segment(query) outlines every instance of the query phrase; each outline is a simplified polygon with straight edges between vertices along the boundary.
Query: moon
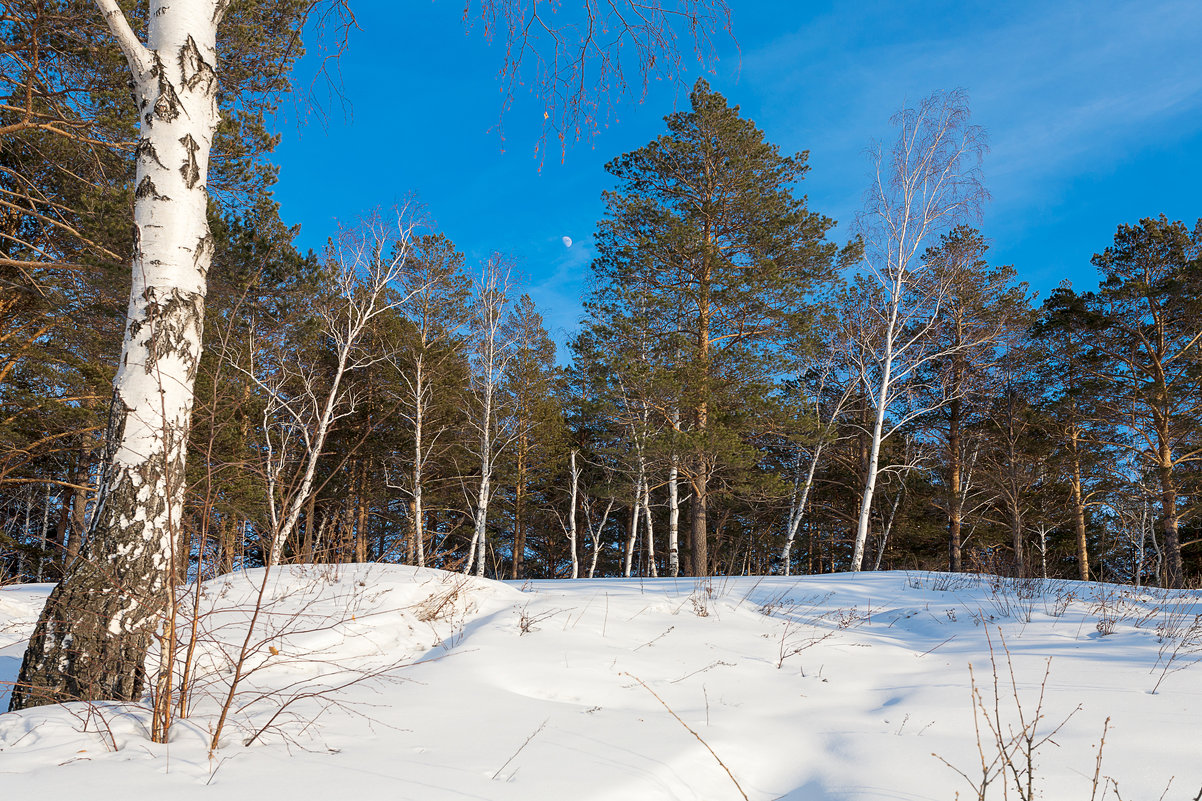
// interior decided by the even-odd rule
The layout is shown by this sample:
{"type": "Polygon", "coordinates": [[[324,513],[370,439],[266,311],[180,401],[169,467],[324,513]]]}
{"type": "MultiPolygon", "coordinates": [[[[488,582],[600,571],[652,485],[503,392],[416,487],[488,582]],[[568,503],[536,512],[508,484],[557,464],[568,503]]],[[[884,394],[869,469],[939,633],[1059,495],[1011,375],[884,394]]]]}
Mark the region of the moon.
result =
{"type": "Polygon", "coordinates": [[[568,236],[563,236],[561,239],[565,248],[569,248],[573,245],[573,240],[568,236]]]}

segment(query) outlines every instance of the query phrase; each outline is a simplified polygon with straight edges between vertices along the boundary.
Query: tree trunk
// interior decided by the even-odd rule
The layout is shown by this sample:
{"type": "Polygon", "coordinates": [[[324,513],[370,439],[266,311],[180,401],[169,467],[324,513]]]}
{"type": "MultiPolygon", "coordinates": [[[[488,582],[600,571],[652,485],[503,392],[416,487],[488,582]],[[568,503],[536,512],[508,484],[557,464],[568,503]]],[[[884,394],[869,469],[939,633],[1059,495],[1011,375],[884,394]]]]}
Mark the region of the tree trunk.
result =
{"type": "Polygon", "coordinates": [[[678,576],[680,571],[679,550],[679,522],[680,512],[677,456],[672,454],[668,481],[669,499],[669,574],[674,578],[678,576]]]}
{"type": "Polygon", "coordinates": [[[646,534],[648,569],[650,577],[658,577],[655,553],[655,549],[649,487],[649,483],[644,471],[642,486],[643,491],[642,504],[646,534]]]}
{"type": "Polygon", "coordinates": [[[471,574],[474,565],[476,575],[482,577],[484,574],[486,551],[487,518],[491,495],[491,474],[492,470],[491,455],[491,396],[486,400],[483,421],[483,427],[481,435],[481,474],[477,497],[477,504],[474,517],[474,530],[471,548],[469,552],[469,559],[465,572],[471,574]]]}
{"type": "Polygon", "coordinates": [[[1073,519],[1079,567],[1079,578],[1083,581],[1090,581],[1090,573],[1086,535],[1085,507],[1082,484],[1080,460],[1078,449],[1078,434],[1074,431],[1070,436],[1070,445],[1072,456],[1072,465],[1071,488],[1073,519]]]}
{"type": "Polygon", "coordinates": [[[68,538],[71,525],[71,509],[73,496],[76,490],[70,489],[65,491],[60,499],[59,511],[55,530],[52,557],[61,564],[67,561],[64,549],[64,542],[68,538]]]}
{"type": "Polygon", "coordinates": [[[580,473],[577,464],[577,449],[572,449],[570,453],[570,497],[569,524],[569,545],[571,553],[572,579],[578,578],[580,570],[578,551],[578,530],[577,517],[579,477],[580,473]]]}
{"type": "Polygon", "coordinates": [[[887,401],[891,387],[892,353],[892,332],[890,331],[887,340],[885,355],[882,360],[884,364],[877,405],[875,412],[864,488],[862,496],[851,570],[858,571],[862,569],[868,536],[871,510],[879,469],[879,458],[883,435],[884,419],[888,405],[887,401]]]}
{"type": "Polygon", "coordinates": [[[873,568],[874,571],[879,571],[883,560],[883,556],[886,551],[893,525],[896,519],[896,515],[905,492],[904,477],[902,486],[900,487],[891,507],[889,516],[883,526],[880,544],[875,560],[873,568]]]}
{"type": "Polygon", "coordinates": [[[103,476],[90,536],[48,600],[29,645],[10,704],[12,710],[67,700],[137,700],[143,689],[146,653],[168,596],[173,544],[180,527],[184,496],[184,461],[193,400],[193,384],[200,356],[206,282],[214,245],[207,222],[206,178],[212,138],[218,122],[216,29],[220,11],[215,0],[151,0],[148,16],[148,46],[139,43],[115,0],[96,0],[130,65],[139,119],[134,215],[135,231],[131,289],[123,347],[115,380],[103,476]]]}
{"type": "Polygon", "coordinates": [[[1162,439],[1159,470],[1162,504],[1162,519],[1166,554],[1165,569],[1167,587],[1178,588],[1183,587],[1183,571],[1179,533],[1179,516],[1177,508],[1177,490],[1173,474],[1171,451],[1162,439]]]}
{"type": "Polygon", "coordinates": [[[809,464],[804,481],[800,481],[800,451],[798,457],[799,462],[795,469],[794,485],[785,546],[782,551],[782,559],[785,577],[791,575],[791,553],[798,529],[804,517],[804,512],[815,475],[817,464],[824,446],[820,444],[815,446],[815,452],[809,464]]]}
{"type": "Polygon", "coordinates": [[[527,436],[524,432],[519,438],[517,453],[517,476],[515,488],[514,531],[514,540],[511,578],[516,580],[521,578],[522,566],[525,548],[524,507],[524,501],[526,478],[526,453],[528,446],[527,436]]]}
{"type": "Polygon", "coordinates": [[[219,527],[219,548],[220,552],[219,575],[224,575],[232,572],[234,553],[232,528],[228,516],[222,515],[219,527]]]}
{"type": "Polygon", "coordinates": [[[1022,532],[1023,527],[1022,514],[1016,497],[1012,498],[1008,504],[1009,508],[1010,525],[1013,551],[1015,555],[1015,569],[1017,578],[1026,578],[1028,573],[1024,551],[1024,546],[1022,532]]]}
{"type": "Polygon", "coordinates": [[[588,573],[589,579],[594,578],[600,553],[600,542],[603,531],[609,516],[615,504],[615,499],[611,497],[607,502],[607,506],[600,520],[596,526],[589,525],[589,532],[593,547],[590,566],[588,573]]]}
{"type": "Polygon", "coordinates": [[[633,556],[638,534],[640,505],[641,483],[636,481],[635,494],[629,510],[628,531],[624,560],[624,577],[630,578],[632,574],[633,556]]]}
{"type": "Polygon", "coordinates": [[[424,369],[424,359],[420,355],[416,361],[414,385],[414,462],[412,480],[412,524],[411,563],[425,567],[423,489],[423,470],[425,457],[424,438],[424,410],[427,402],[424,369]]]}
{"type": "MultiPolygon", "coordinates": [[[[698,313],[698,366],[702,379],[700,399],[693,410],[694,427],[697,432],[705,432],[708,428],[708,406],[707,399],[710,382],[710,336],[711,314],[709,290],[711,275],[710,259],[714,244],[714,235],[707,220],[704,237],[706,245],[702,258],[703,263],[699,286],[698,313]]],[[[708,479],[711,466],[705,455],[700,455],[697,461],[695,475],[692,481],[694,493],[690,509],[690,558],[692,575],[698,577],[708,576],[709,570],[707,517],[708,509],[708,479]]]]}
{"type": "Polygon", "coordinates": [[[367,467],[366,460],[361,460],[360,472],[358,486],[357,513],[354,536],[355,562],[361,564],[367,562],[367,533],[369,516],[368,511],[367,482],[367,467]]]}
{"type": "Polygon", "coordinates": [[[709,564],[707,548],[707,474],[702,472],[692,482],[693,496],[690,506],[690,573],[697,577],[708,576],[709,564]]]}
{"type": "Polygon", "coordinates": [[[316,508],[317,492],[312,492],[306,502],[306,506],[301,559],[303,563],[315,563],[315,549],[317,545],[317,524],[316,508]]]}
{"type": "MultiPolygon", "coordinates": [[[[87,521],[87,509],[88,491],[74,487],[71,492],[71,512],[66,544],[66,554],[65,563],[69,564],[78,556],[80,546],[84,538],[87,521]]],[[[85,484],[88,477],[86,468],[80,468],[73,476],[72,483],[81,486],[85,484]]],[[[84,457],[81,453],[81,462],[84,457]]]]}
{"type": "MultiPolygon", "coordinates": [[[[961,479],[962,468],[961,459],[962,450],[961,439],[961,401],[959,397],[954,397],[949,404],[949,418],[947,458],[949,480],[948,489],[949,572],[962,572],[962,539],[961,534],[963,505],[961,479]]],[[[958,381],[954,372],[953,382],[958,381]]]]}

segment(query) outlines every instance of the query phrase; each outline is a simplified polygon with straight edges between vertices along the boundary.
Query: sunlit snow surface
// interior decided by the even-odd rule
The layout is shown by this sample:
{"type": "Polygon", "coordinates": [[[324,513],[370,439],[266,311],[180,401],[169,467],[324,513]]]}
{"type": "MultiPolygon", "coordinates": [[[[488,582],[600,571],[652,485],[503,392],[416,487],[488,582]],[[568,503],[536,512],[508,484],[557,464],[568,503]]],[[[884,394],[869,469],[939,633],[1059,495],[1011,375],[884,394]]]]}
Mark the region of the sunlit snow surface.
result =
{"type": "MultiPolygon", "coordinates": [[[[994,715],[992,650],[998,666],[1002,726],[1019,727],[1006,653],[1013,666],[1024,716],[1032,720],[1050,658],[1039,734],[1049,733],[1076,708],[1081,708],[1036,755],[1036,782],[1047,799],[1089,798],[1104,721],[1110,718],[1100,775],[1116,780],[1124,798],[1158,798],[1172,777],[1168,798],[1193,798],[1202,780],[1197,730],[1202,713],[1200,594],[1064,582],[1020,582],[896,572],[808,577],[496,582],[403,566],[284,568],[269,580],[247,680],[220,748],[210,754],[209,734],[263,574],[254,570],[204,584],[196,650],[196,701],[190,717],[175,724],[169,744],[150,743],[142,708],[75,704],[0,716],[0,787],[5,798],[65,798],[85,791],[90,801],[161,798],[280,799],[556,799],[742,799],[949,799],[977,796],[952,766],[976,780],[981,771],[970,689],[970,663],[986,707],[994,715]]],[[[0,680],[15,680],[23,647],[48,585],[0,588],[0,680]]],[[[984,718],[979,718],[986,756],[996,753],[984,718]]],[[[1003,798],[1000,778],[988,797],[1003,798]]]]}

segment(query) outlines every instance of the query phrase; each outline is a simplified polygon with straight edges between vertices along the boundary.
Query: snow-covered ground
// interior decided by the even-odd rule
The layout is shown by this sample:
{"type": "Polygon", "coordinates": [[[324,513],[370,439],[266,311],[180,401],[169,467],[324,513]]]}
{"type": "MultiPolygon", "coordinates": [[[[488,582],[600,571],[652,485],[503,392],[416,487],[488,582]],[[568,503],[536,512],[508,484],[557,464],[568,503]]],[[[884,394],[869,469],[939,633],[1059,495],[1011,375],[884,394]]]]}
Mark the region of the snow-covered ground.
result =
{"type": "MultiPolygon", "coordinates": [[[[5,797],[139,801],[144,798],[465,800],[470,799],[753,799],[974,799],[983,768],[1005,768],[991,726],[1001,725],[1004,746],[1035,720],[1034,783],[1046,800],[1078,799],[1103,798],[1150,799],[1189,799],[1202,785],[1198,722],[1202,717],[1202,595],[1070,582],[1020,582],[901,572],[781,578],[537,581],[516,585],[398,566],[282,568],[270,577],[243,684],[218,750],[208,743],[263,572],[238,573],[203,585],[192,714],[175,724],[167,745],[149,741],[146,711],[134,706],[74,704],[0,715],[0,789],[5,797]],[[983,707],[974,714],[970,664],[983,707]],[[1100,769],[1095,755],[1109,718],[1100,769]]],[[[0,588],[0,680],[12,682],[47,585],[0,588]]],[[[1013,749],[1010,764],[1022,772],[1028,761],[1013,749]]],[[[994,779],[988,797],[1003,798],[1001,777],[994,779]]]]}

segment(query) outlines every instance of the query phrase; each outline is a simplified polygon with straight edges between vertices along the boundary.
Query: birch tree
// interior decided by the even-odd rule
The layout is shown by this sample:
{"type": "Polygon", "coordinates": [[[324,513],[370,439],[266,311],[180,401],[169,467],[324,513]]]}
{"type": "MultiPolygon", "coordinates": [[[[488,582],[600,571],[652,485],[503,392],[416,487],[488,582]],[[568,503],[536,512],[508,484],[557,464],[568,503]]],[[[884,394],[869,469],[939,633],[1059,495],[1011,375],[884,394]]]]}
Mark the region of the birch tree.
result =
{"type": "Polygon", "coordinates": [[[405,391],[399,414],[412,426],[413,450],[408,484],[405,488],[410,497],[410,534],[407,556],[410,563],[425,567],[425,490],[428,464],[438,451],[449,428],[446,421],[434,419],[435,393],[440,385],[438,379],[447,362],[455,357],[462,331],[468,321],[468,301],[471,280],[462,272],[463,258],[445,237],[427,236],[419,240],[405,266],[404,282],[412,295],[405,308],[407,318],[414,328],[412,348],[405,356],[401,376],[405,391]]]}
{"type": "Polygon", "coordinates": [[[213,137],[218,124],[217,27],[226,6],[217,0],[151,1],[145,45],[137,38],[116,0],[96,0],[129,65],[140,122],[134,214],[136,236],[128,314],[109,425],[108,451],[97,507],[82,557],[74,562],[52,594],[30,643],[9,708],[18,709],[63,698],[110,698],[133,701],[140,695],[144,673],[143,661],[166,596],[183,501],[184,458],[192,403],[192,386],[200,356],[206,279],[214,244],[208,228],[206,180],[213,137]]]}
{"type": "Polygon", "coordinates": [[[796,444],[791,480],[790,505],[785,524],[785,543],[781,552],[782,571],[786,576],[791,575],[792,550],[808,504],[816,473],[824,452],[838,437],[839,427],[854,398],[858,385],[855,376],[847,373],[843,355],[848,349],[837,337],[829,337],[811,366],[795,378],[790,394],[798,401],[798,412],[806,429],[809,448],[796,444]]]}
{"type": "Polygon", "coordinates": [[[487,522],[493,491],[492,483],[498,452],[508,441],[496,432],[498,394],[512,353],[513,340],[508,338],[504,325],[510,299],[511,283],[510,268],[500,257],[494,256],[485,263],[474,287],[473,297],[472,336],[472,391],[474,408],[471,417],[476,439],[475,454],[479,461],[479,477],[473,504],[473,533],[464,572],[484,576],[487,553],[487,522]]]}
{"type": "Polygon", "coordinates": [[[933,337],[950,290],[949,279],[920,257],[939,235],[978,211],[984,195],[980,166],[986,148],[984,130],[971,124],[967,98],[962,91],[934,93],[911,108],[903,108],[891,119],[899,137],[887,152],[877,145],[872,151],[873,180],[859,224],[864,243],[864,273],[853,287],[870,318],[862,327],[855,351],[864,380],[864,389],[873,411],[870,424],[867,474],[861,497],[851,570],[862,569],[875,490],[881,470],[880,458],[882,442],[925,410],[910,409],[892,420],[889,414],[912,395],[906,385],[934,360],[951,354],[933,347],[933,337]]]}
{"type": "Polygon", "coordinates": [[[329,260],[334,290],[328,305],[318,311],[323,324],[323,334],[332,347],[333,366],[328,378],[305,366],[292,367],[286,354],[276,366],[278,371],[267,379],[252,375],[268,398],[262,421],[267,447],[266,461],[271,537],[268,565],[278,564],[314,489],[318,466],[335,421],[352,414],[359,398],[347,385],[348,376],[394,358],[395,354],[364,347],[372,328],[383,315],[396,311],[425,287],[401,284],[411,250],[414,224],[402,210],[395,227],[373,222],[365,232],[344,235],[329,260]],[[300,468],[290,481],[284,481],[292,451],[300,449],[300,468]]]}
{"type": "Polygon", "coordinates": [[[573,447],[570,451],[569,464],[569,500],[568,521],[565,527],[569,542],[571,566],[571,579],[579,578],[580,573],[579,550],[578,546],[579,536],[578,517],[580,478],[581,472],[578,462],[578,449],[573,447]]]}

